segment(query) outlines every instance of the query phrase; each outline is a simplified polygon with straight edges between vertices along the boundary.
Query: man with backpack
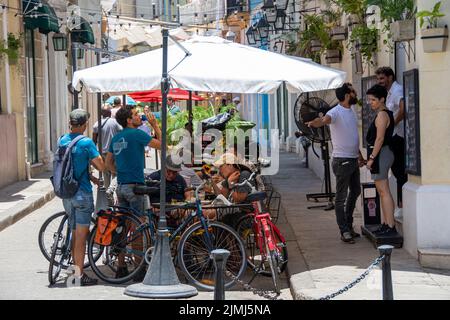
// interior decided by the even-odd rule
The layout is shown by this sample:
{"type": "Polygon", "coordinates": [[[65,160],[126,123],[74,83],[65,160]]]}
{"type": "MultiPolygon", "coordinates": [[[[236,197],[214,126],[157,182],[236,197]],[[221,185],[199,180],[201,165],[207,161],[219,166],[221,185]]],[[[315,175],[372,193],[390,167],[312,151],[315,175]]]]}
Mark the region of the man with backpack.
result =
{"type": "Polygon", "coordinates": [[[96,179],[90,175],[90,163],[99,171],[105,171],[105,164],[93,141],[89,138],[82,135],[87,127],[87,122],[89,117],[89,113],[81,109],[75,109],[70,113],[69,118],[70,133],[63,135],[58,142],[58,150],[55,156],[52,180],[56,195],[63,199],[64,208],[69,217],[69,222],[73,232],[72,253],[75,266],[75,277],[79,279],[81,286],[95,285],[98,281],[89,277],[83,272],[86,248],[86,242],[89,232],[89,228],[91,221],[91,216],[94,211],[94,203],[93,192],[90,180],[95,181],[96,179]]]}

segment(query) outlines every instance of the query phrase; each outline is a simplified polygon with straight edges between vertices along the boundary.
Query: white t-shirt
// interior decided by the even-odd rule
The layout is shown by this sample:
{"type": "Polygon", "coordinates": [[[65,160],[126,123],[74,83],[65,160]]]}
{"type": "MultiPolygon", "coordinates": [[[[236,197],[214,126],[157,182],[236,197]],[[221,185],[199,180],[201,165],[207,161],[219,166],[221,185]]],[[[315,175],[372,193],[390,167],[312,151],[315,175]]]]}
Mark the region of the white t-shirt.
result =
{"type": "MultiPolygon", "coordinates": [[[[400,109],[400,100],[403,99],[403,88],[398,82],[394,81],[388,93],[388,95],[386,101],[386,106],[389,110],[393,112],[394,118],[395,119],[400,109]]],[[[399,135],[400,137],[404,137],[404,121],[402,120],[395,126],[394,130],[393,135],[399,135]]]]}
{"type": "Polygon", "coordinates": [[[121,108],[120,105],[119,107],[115,107],[111,109],[111,118],[114,118],[115,119],[117,111],[121,108]]]}
{"type": "Polygon", "coordinates": [[[333,152],[332,154],[333,158],[359,158],[359,137],[357,116],[352,108],[345,108],[339,104],[327,112],[327,115],[331,117],[330,129],[333,148],[333,152]]]}

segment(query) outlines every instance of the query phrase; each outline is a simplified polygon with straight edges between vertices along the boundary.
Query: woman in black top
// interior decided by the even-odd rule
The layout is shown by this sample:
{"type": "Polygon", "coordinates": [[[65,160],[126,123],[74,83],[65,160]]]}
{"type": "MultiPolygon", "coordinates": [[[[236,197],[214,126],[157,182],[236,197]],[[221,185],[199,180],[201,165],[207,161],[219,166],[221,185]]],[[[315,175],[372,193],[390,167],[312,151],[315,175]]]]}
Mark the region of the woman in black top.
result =
{"type": "Polygon", "coordinates": [[[375,182],[376,188],[380,196],[382,211],[382,225],[375,233],[387,236],[393,236],[398,235],[395,228],[394,211],[395,206],[393,198],[390,191],[388,179],[388,173],[394,161],[394,155],[390,148],[390,144],[392,137],[395,124],[393,114],[390,110],[387,109],[385,104],[387,95],[387,90],[383,87],[379,85],[375,85],[367,91],[367,97],[372,109],[378,113],[370,127],[366,136],[368,156],[367,167],[371,172],[372,178],[375,182]]]}

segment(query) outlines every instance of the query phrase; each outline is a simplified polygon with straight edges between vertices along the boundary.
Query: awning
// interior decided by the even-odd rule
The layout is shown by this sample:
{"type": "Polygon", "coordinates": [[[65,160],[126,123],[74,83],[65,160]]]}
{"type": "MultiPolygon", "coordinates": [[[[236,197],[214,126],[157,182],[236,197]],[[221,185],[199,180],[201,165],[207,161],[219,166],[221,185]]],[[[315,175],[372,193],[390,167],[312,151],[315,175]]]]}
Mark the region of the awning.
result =
{"type": "Polygon", "coordinates": [[[79,23],[75,28],[71,30],[71,41],[74,42],[79,42],[84,44],[86,43],[95,44],[95,38],[91,27],[88,21],[82,17],[78,17],[79,21],[79,23]]]}
{"type": "Polygon", "coordinates": [[[26,28],[31,29],[39,28],[39,32],[45,34],[52,32],[59,32],[58,18],[56,14],[54,9],[48,4],[46,0],[22,0],[24,19],[24,23],[26,28]]]}

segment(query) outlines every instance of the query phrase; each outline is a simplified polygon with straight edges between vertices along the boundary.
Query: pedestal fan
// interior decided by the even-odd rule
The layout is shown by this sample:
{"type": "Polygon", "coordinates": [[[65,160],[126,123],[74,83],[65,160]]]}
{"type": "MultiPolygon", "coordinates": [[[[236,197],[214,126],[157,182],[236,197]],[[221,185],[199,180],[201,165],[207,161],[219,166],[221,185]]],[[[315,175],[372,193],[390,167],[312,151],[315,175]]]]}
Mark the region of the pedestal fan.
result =
{"type": "Polygon", "coordinates": [[[337,101],[334,90],[327,90],[321,91],[300,94],[295,103],[294,112],[295,121],[302,134],[312,141],[313,151],[319,159],[319,157],[314,148],[314,143],[320,143],[321,155],[324,167],[324,176],[325,192],[306,195],[308,201],[314,200],[319,203],[319,199],[326,199],[327,203],[326,205],[311,206],[307,209],[319,209],[330,210],[334,209],[334,205],[333,201],[335,195],[331,189],[330,160],[329,152],[330,130],[328,126],[324,126],[320,128],[311,128],[306,125],[306,123],[313,120],[318,117],[323,116],[332,108],[337,105],[337,101]]]}

